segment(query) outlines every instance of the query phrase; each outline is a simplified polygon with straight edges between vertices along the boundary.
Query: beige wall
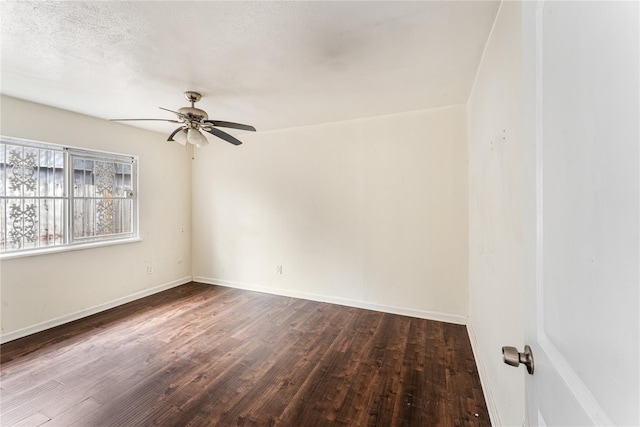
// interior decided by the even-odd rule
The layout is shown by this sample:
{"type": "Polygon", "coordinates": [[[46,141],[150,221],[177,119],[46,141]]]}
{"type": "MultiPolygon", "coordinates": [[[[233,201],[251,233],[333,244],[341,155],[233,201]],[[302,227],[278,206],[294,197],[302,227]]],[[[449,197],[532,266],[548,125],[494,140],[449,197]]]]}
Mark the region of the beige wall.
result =
{"type": "Polygon", "coordinates": [[[193,275],[197,280],[302,297],[462,322],[467,314],[467,172],[466,109],[463,105],[446,108],[276,131],[241,135],[244,145],[214,144],[198,152],[193,172],[193,275]],[[277,273],[277,265],[282,265],[282,275],[277,273]]]}
{"type": "Polygon", "coordinates": [[[467,248],[466,109],[462,106],[279,131],[241,135],[246,144],[238,147],[220,142],[198,151],[194,162],[177,144],[165,144],[162,135],[8,97],[2,97],[2,135],[136,155],[140,158],[140,232],[143,242],[5,260],[0,263],[3,340],[12,339],[187,280],[193,275],[205,281],[464,323],[467,312],[467,248]],[[190,168],[194,169],[192,206],[190,168]],[[283,274],[277,274],[276,265],[283,265],[283,274]],[[192,211],[196,223],[191,237],[192,211]],[[150,264],[155,273],[146,274],[150,264]]]}
{"type": "Polygon", "coordinates": [[[191,270],[191,159],[181,146],[166,143],[164,135],[69,112],[8,97],[1,96],[1,135],[134,155],[139,159],[140,242],[74,251],[4,260],[0,261],[0,281],[2,337],[5,341],[61,322],[67,321],[143,294],[190,280],[191,270]],[[147,265],[153,266],[154,274],[147,274],[147,265]]]}
{"type": "Polygon", "coordinates": [[[523,347],[524,336],[523,327],[524,262],[523,253],[523,151],[521,109],[521,4],[517,2],[503,2],[500,9],[481,64],[468,105],[469,155],[469,327],[488,403],[493,402],[492,421],[497,425],[521,425],[524,418],[524,377],[522,369],[510,369],[502,362],[501,347],[505,345],[523,347]]]}

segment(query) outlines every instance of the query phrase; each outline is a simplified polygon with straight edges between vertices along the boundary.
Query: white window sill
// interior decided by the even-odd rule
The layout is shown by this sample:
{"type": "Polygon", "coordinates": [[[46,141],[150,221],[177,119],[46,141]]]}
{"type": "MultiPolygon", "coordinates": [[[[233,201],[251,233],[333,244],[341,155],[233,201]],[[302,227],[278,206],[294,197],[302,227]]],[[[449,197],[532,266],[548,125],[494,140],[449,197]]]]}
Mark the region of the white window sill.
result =
{"type": "Polygon", "coordinates": [[[28,250],[16,252],[12,252],[0,254],[0,260],[5,260],[26,257],[37,256],[63,252],[82,250],[100,247],[118,245],[139,242],[143,239],[139,237],[133,237],[133,238],[113,240],[78,244],[54,247],[42,249],[28,250]]]}

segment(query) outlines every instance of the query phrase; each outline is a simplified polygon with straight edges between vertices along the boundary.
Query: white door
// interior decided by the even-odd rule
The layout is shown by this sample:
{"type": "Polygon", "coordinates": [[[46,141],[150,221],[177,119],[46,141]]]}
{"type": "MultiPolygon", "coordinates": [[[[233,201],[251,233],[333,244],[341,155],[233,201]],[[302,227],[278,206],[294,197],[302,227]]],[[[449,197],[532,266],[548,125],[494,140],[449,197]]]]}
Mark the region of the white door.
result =
{"type": "Polygon", "coordinates": [[[535,375],[526,375],[527,410],[530,425],[640,425],[639,366],[640,342],[640,253],[639,249],[640,195],[639,23],[640,19],[639,3],[604,1],[570,2],[548,1],[543,3],[523,2],[523,50],[525,109],[525,195],[526,205],[525,248],[527,268],[525,338],[534,351],[535,375]]]}

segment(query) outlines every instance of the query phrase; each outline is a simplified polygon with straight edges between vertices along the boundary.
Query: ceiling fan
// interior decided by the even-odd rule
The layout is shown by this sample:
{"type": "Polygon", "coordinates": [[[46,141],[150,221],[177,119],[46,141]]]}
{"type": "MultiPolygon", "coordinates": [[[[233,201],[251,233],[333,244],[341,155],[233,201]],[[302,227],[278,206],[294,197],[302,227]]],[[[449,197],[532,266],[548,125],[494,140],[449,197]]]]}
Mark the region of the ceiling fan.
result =
{"type": "Polygon", "coordinates": [[[200,93],[192,91],[186,91],[184,94],[187,100],[191,103],[191,107],[183,107],[175,111],[160,107],[160,109],[176,114],[177,119],[110,119],[112,121],[165,121],[173,123],[180,123],[180,127],[174,130],[169,136],[167,141],[175,141],[182,145],[191,144],[197,147],[207,146],[210,143],[201,131],[204,131],[220,138],[234,145],[240,145],[242,142],[225,132],[216,127],[221,127],[237,129],[249,131],[257,131],[253,126],[238,123],[208,119],[208,115],[205,111],[194,106],[202,97],[200,93]]]}

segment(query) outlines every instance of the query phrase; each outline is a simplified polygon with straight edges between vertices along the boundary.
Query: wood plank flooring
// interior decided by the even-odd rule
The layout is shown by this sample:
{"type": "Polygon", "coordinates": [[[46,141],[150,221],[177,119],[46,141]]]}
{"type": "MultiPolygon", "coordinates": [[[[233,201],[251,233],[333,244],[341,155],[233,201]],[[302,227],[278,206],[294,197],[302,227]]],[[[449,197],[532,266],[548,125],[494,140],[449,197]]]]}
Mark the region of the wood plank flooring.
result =
{"type": "Polygon", "coordinates": [[[289,426],[486,426],[490,424],[465,326],[202,284],[191,283],[55,328],[1,345],[0,409],[2,426],[289,426]]]}

